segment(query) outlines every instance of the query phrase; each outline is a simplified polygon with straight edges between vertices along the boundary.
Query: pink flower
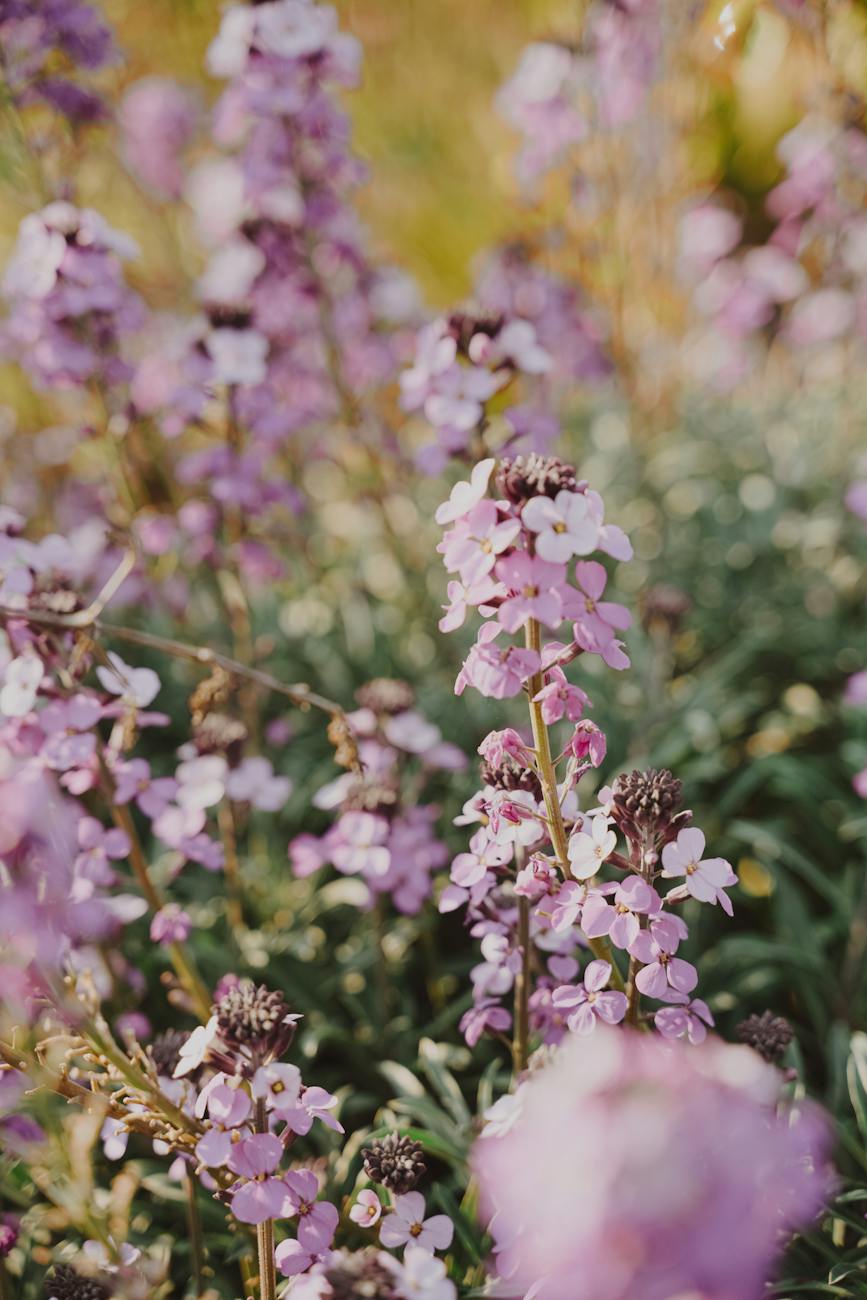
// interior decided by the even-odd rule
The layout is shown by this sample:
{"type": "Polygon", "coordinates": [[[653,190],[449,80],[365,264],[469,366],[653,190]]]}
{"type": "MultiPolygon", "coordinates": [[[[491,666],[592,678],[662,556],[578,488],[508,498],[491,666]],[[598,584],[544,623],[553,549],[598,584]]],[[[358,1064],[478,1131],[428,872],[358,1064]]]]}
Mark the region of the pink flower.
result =
{"type": "Polygon", "coordinates": [[[435,1250],[446,1250],[452,1242],[454,1229],[451,1219],[441,1214],[425,1219],[425,1199],[421,1193],[414,1191],[395,1197],[394,1211],[383,1219],[380,1230],[380,1241],[385,1247],[394,1248],[411,1244],[432,1254],[435,1250]]]}
{"type": "Polygon", "coordinates": [[[585,762],[588,758],[593,767],[599,767],[606,757],[607,747],[606,737],[599,727],[590,720],[586,719],[579,722],[576,727],[570,742],[570,748],[575,758],[580,762],[585,762]]]}
{"type": "Polygon", "coordinates": [[[272,763],[267,758],[260,756],[249,756],[241,761],[238,767],[231,770],[226,779],[226,792],[229,798],[235,801],[248,803],[256,809],[273,812],[278,811],[283,807],[291,794],[292,784],[288,777],[274,775],[272,763]]]}
{"type": "Polygon", "coordinates": [[[445,613],[438,623],[439,630],[445,633],[455,630],[463,625],[469,608],[485,605],[501,592],[500,584],[489,575],[476,582],[468,583],[460,581],[450,581],[447,586],[448,605],[443,606],[445,613]]]}
{"type": "Polygon", "coordinates": [[[565,716],[570,722],[576,722],[581,718],[584,710],[590,702],[588,697],[584,691],[568,682],[564,672],[560,667],[554,666],[546,672],[546,684],[534,698],[534,702],[542,704],[542,715],[546,725],[552,725],[565,716]]]}
{"type": "Polygon", "coordinates": [[[141,758],[134,758],[119,764],[113,770],[115,785],[115,801],[121,805],[133,799],[144,814],[152,820],[160,815],[167,807],[177,791],[177,784],[174,778],[152,778],[148,761],[141,758]]]}
{"type": "Polygon", "coordinates": [[[344,1133],[343,1126],[330,1112],[338,1105],[338,1098],[317,1085],[303,1089],[297,1104],[291,1108],[284,1106],[280,1108],[279,1115],[291,1131],[302,1136],[307,1134],[317,1119],[334,1132],[344,1133]]]}
{"type": "Polygon", "coordinates": [[[302,1084],[300,1071],[294,1064],[282,1063],[273,1063],[257,1069],[252,1079],[251,1090],[253,1097],[259,1100],[265,1100],[267,1109],[276,1113],[279,1117],[283,1117],[297,1108],[299,1102],[302,1084]]]}
{"type": "Polygon", "coordinates": [[[530,555],[525,552],[516,552],[500,559],[496,566],[496,575],[511,591],[498,610],[498,620],[507,632],[514,633],[530,619],[535,619],[549,627],[556,628],[562,620],[563,604],[560,590],[565,580],[565,567],[530,555]]]}
{"type": "Polygon", "coordinates": [[[57,700],[47,705],[39,715],[39,723],[47,738],[40,753],[46,765],[56,771],[65,771],[86,764],[96,751],[96,736],[92,730],[102,715],[102,707],[96,699],[89,695],[79,694],[67,700],[57,700]]]}
{"type": "Polygon", "coordinates": [[[662,876],[668,878],[685,877],[685,888],[690,895],[700,901],[720,904],[725,912],[731,916],[733,912],[732,904],[723,889],[737,883],[737,877],[728,862],[722,858],[700,859],[705,846],[705,836],[698,828],[689,827],[679,832],[677,840],[664,846],[662,853],[662,876]]]}
{"type": "Polygon", "coordinates": [[[349,1211],[349,1218],[362,1227],[373,1227],[380,1218],[382,1210],[382,1204],[376,1192],[371,1189],[364,1189],[359,1193],[355,1203],[349,1211]]]}
{"type": "Polygon", "coordinates": [[[595,1028],[597,1019],[612,1025],[624,1020],[628,1004],[625,994],[617,991],[604,991],[612,973],[611,963],[603,960],[593,960],[587,965],[582,986],[562,986],[553,991],[553,1004],[560,1010],[571,1011],[567,1018],[567,1025],[571,1031],[584,1035],[591,1033],[595,1028]]]}
{"type": "Polygon", "coordinates": [[[655,1013],[654,1022],[657,1029],[663,1037],[671,1039],[686,1037],[692,1045],[702,1043],[707,1035],[707,1027],[714,1027],[714,1019],[706,1003],[698,998],[690,1000],[684,995],[668,994],[671,999],[677,998],[677,1004],[663,1007],[655,1013]]]}
{"type": "Polygon", "coordinates": [[[168,945],[185,942],[192,930],[192,922],[190,916],[177,904],[167,904],[152,917],[150,929],[150,937],[153,942],[168,945]]]}
{"type": "Polygon", "coordinates": [[[697,984],[698,976],[694,966],[687,962],[674,956],[680,940],[676,927],[667,924],[672,918],[662,918],[649,930],[641,931],[630,946],[630,954],[644,964],[636,976],[635,985],[645,995],[660,999],[668,999],[670,988],[681,994],[690,994],[697,984]]]}
{"type": "Polygon", "coordinates": [[[87,816],[79,820],[77,828],[77,838],[80,851],[74,862],[74,870],[77,880],[85,879],[95,884],[110,885],[115,882],[115,874],[109,865],[109,860],[125,859],[130,849],[129,838],[123,830],[114,828],[106,830],[97,819],[87,816]]]}
{"type": "Polygon", "coordinates": [[[234,1192],[231,1202],[232,1213],[242,1222],[255,1224],[286,1215],[288,1202],[287,1185],[283,1180],[272,1176],[282,1157],[284,1145],[276,1135],[268,1133],[251,1135],[232,1145],[226,1162],[231,1170],[244,1180],[239,1189],[234,1192]]]}
{"type": "Polygon", "coordinates": [[[596,896],[596,891],[591,890],[587,884],[568,880],[561,887],[554,900],[551,917],[552,928],[560,934],[580,924],[585,904],[591,896],[596,896]]]}
{"type": "Polygon", "coordinates": [[[251,1110],[250,1098],[245,1090],[220,1083],[208,1089],[207,1098],[207,1109],[211,1127],[199,1140],[196,1146],[196,1156],[199,1161],[210,1168],[218,1168],[227,1165],[233,1149],[233,1132],[245,1123],[251,1110]]]}
{"type": "Polygon", "coordinates": [[[359,811],[350,811],[342,815],[334,827],[339,839],[331,855],[335,867],[346,874],[362,873],[375,875],[383,875],[390,869],[391,855],[386,843],[388,836],[388,823],[385,818],[376,814],[359,811]]]}
{"type": "Polygon", "coordinates": [[[615,632],[629,627],[632,621],[629,611],[617,604],[600,601],[607,582],[607,575],[603,566],[595,561],[584,561],[576,564],[575,574],[580,592],[569,587],[567,597],[564,601],[564,615],[574,621],[574,632],[576,643],[588,652],[602,653],[605,648],[615,637],[615,632]]]}
{"type": "Polygon", "coordinates": [[[458,571],[463,582],[471,585],[478,583],[492,571],[499,555],[510,547],[521,530],[520,521],[514,518],[501,519],[497,504],[493,500],[483,499],[447,534],[438,548],[443,554],[445,567],[450,572],[458,571]]]}
{"type": "Polygon", "coordinates": [[[637,937],[640,929],[639,916],[657,912],[661,905],[657,892],[642,878],[633,875],[628,877],[615,891],[613,906],[606,903],[601,895],[587,901],[582,918],[582,928],[590,939],[607,935],[616,946],[627,950],[637,937]]]}
{"type": "Polygon", "coordinates": [[[485,999],[467,1011],[461,1019],[459,1026],[469,1047],[474,1048],[483,1034],[488,1030],[504,1033],[511,1025],[511,1014],[492,1000],[485,999]]]}
{"type": "Polygon", "coordinates": [[[541,660],[537,652],[512,645],[502,649],[492,643],[502,630],[496,623],[486,623],[479,631],[476,643],[469,653],[455,682],[455,693],[460,696],[468,684],[472,685],[483,695],[498,699],[510,697],[519,694],[524,682],[538,672],[541,660]]]}
{"type": "Polygon", "coordinates": [[[453,882],[463,888],[468,888],[480,882],[488,871],[511,861],[512,851],[508,846],[502,846],[491,840],[484,827],[474,834],[470,841],[469,851],[458,855],[453,861],[450,874],[453,882]]]}
{"type": "Polygon", "coordinates": [[[598,815],[590,820],[588,832],[586,820],[581,830],[570,837],[568,851],[572,874],[577,880],[585,880],[597,874],[601,867],[616,847],[617,837],[604,815],[598,815]]]}
{"type": "Polygon", "coordinates": [[[598,545],[599,527],[587,494],[562,490],[552,499],[546,496],[532,497],[524,506],[521,513],[521,523],[535,535],[535,551],[544,560],[563,564],[572,556],[590,554],[598,545]]]}
{"type": "Polygon", "coordinates": [[[328,1202],[320,1202],[316,1200],[319,1191],[316,1175],[309,1169],[291,1171],[285,1175],[285,1188],[288,1188],[287,1214],[298,1217],[297,1238],[302,1248],[310,1254],[318,1254],[329,1248],[339,1221],[339,1215],[335,1206],[328,1202]]]}

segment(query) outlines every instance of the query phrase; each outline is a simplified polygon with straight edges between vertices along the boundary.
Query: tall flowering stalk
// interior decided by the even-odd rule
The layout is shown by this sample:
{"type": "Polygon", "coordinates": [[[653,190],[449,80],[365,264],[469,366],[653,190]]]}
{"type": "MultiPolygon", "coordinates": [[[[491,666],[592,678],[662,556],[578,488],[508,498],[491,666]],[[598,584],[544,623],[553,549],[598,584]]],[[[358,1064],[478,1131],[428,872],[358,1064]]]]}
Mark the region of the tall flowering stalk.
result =
{"type": "Polygon", "coordinates": [[[703,857],[705,838],[680,808],[680,784],[667,772],[634,773],[601,790],[599,806],[582,812],[575,791],[582,777],[606,758],[605,735],[584,713],[590,699],[568,679],[564,668],[584,654],[595,654],[617,671],[630,663],[617,634],[631,623],[626,609],[603,599],[607,577],[602,563],[586,558],[597,551],[628,560],[632,548],[619,527],[605,523],[603,501],[571,468],[555,458],[533,457],[480,462],[436,513],[447,530],[439,549],[452,579],[442,630],[457,628],[474,607],[486,618],[455,682],[458,695],[470,686],[498,700],[524,693],[529,707],[532,740],[512,728],[491,733],[481,744],[483,789],[467,803],[458,822],[478,825],[468,849],[452,862],[451,881],[440,896],[441,911],[466,906],[473,935],[481,939],[483,963],[473,971],[474,1004],[461,1023],[472,1046],[485,1030],[503,1032],[512,1018],[498,1000],[514,986],[516,995],[513,1056],[517,1070],[526,1067],[531,1032],[553,1044],[567,1032],[590,1033],[598,1021],[641,1023],[641,995],[664,1003],[653,1018],[662,1035],[700,1041],[713,1021],[705,1002],[691,996],[698,980],[694,966],[674,954],[689,931],[672,906],[689,898],[732,908],[725,890],[737,879],[724,859],[703,857]],[[552,744],[550,727],[565,718],[572,731],[563,748],[552,744]],[[590,949],[593,957],[578,984],[578,946],[590,949]],[[622,972],[612,950],[628,955],[628,968],[622,972]],[[556,639],[564,622],[571,624],[569,641],[556,639]],[[618,831],[626,838],[627,854],[617,851],[618,831]],[[662,895],[656,886],[683,879],[662,895]],[[605,867],[620,875],[603,882],[605,867]]]}

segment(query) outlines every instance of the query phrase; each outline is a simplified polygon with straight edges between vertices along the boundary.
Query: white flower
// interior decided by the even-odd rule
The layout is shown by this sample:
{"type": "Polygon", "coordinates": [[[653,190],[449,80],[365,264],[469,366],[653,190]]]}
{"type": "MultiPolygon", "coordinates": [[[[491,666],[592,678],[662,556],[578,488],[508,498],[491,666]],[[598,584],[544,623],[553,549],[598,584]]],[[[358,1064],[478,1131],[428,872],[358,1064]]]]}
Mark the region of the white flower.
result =
{"type": "Polygon", "coordinates": [[[204,302],[212,304],[230,304],[244,301],[255,280],[265,266],[265,258],[261,250],[247,240],[235,239],[216,251],[212,256],[204,273],[197,284],[199,296],[204,302]]]}
{"type": "Polygon", "coordinates": [[[180,764],[176,772],[176,778],[178,782],[177,803],[186,811],[200,810],[217,804],[225,794],[227,767],[226,759],[220,755],[213,754],[191,759],[180,764]]]}
{"type": "Polygon", "coordinates": [[[420,1300],[454,1300],[457,1294],[454,1284],[447,1278],[445,1263],[425,1250],[413,1245],[406,1248],[400,1282],[402,1293],[410,1300],[418,1296],[420,1300]]]}
{"type": "Polygon", "coordinates": [[[34,651],[27,651],[12,660],[6,666],[3,686],[0,690],[0,714],[10,717],[23,717],[30,711],[35,702],[38,688],[42,680],[44,670],[42,661],[34,651]]]}
{"type": "Polygon", "coordinates": [[[583,556],[591,553],[597,547],[599,539],[599,525],[594,513],[592,502],[585,494],[561,490],[553,500],[546,496],[534,496],[524,505],[521,516],[523,524],[536,535],[535,553],[545,560],[556,563],[564,563],[573,555],[583,556]]]}
{"type": "Polygon", "coordinates": [[[616,847],[616,833],[610,829],[607,819],[603,816],[596,816],[590,823],[590,832],[586,832],[586,820],[581,831],[571,837],[568,846],[568,854],[573,876],[579,880],[585,880],[596,874],[616,847]]]}
{"type": "Polygon", "coordinates": [[[218,1036],[218,1021],[214,1015],[205,1025],[196,1027],[179,1050],[179,1061],[174,1072],[174,1077],[179,1078],[194,1070],[203,1063],[212,1044],[218,1036]]]}
{"type": "Polygon", "coordinates": [[[218,383],[254,385],[263,381],[266,374],[266,363],[269,345],[267,339],[255,329],[216,328],[210,331],[207,337],[207,347],[214,364],[214,378],[218,383]]]}
{"type": "Polygon", "coordinates": [[[139,708],[145,708],[154,700],[161,687],[160,678],[155,671],[147,667],[139,668],[130,667],[115,652],[108,652],[108,656],[113,668],[97,667],[96,673],[105,690],[113,694],[122,696],[125,701],[139,708]]]}

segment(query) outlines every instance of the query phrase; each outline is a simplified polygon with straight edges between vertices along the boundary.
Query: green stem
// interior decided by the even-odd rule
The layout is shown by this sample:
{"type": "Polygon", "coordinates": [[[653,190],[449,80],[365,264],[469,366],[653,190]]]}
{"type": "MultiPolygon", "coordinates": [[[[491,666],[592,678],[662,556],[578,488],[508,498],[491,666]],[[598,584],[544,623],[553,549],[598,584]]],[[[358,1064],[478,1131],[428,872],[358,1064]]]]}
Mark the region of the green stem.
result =
{"type": "MultiPolygon", "coordinates": [[[[549,832],[556,859],[564,878],[570,878],[572,874],[568,854],[568,838],[562,813],[548,730],[542,714],[542,708],[535,698],[545,685],[541,670],[529,680],[529,706],[538,773],[549,823],[549,832]]],[[[625,988],[623,978],[614,960],[608,942],[596,938],[588,938],[587,942],[595,956],[609,962],[612,970],[611,984],[621,991],[625,988]]],[[[525,628],[526,647],[541,655],[541,628],[538,620],[530,619],[525,628]]]]}
{"type": "Polygon", "coordinates": [[[197,1300],[205,1293],[204,1271],[205,1252],[198,1198],[198,1180],[189,1170],[185,1176],[187,1196],[187,1217],[190,1242],[194,1289],[197,1300]]]}
{"type": "Polygon", "coordinates": [[[513,1068],[516,1075],[520,1074],[527,1068],[529,1056],[529,1003],[530,981],[530,921],[529,900],[524,896],[518,898],[518,941],[521,952],[521,966],[515,977],[514,1002],[513,1068]]]}
{"type": "MultiPolygon", "coordinates": [[[[269,1219],[262,1223],[258,1224],[256,1229],[259,1273],[259,1290],[260,1300],[276,1300],[276,1289],[277,1285],[275,1255],[275,1246],[273,1220],[269,1219]]],[[[264,1133],[268,1131],[268,1119],[264,1098],[256,1101],[255,1118],[256,1132],[264,1133]]]]}

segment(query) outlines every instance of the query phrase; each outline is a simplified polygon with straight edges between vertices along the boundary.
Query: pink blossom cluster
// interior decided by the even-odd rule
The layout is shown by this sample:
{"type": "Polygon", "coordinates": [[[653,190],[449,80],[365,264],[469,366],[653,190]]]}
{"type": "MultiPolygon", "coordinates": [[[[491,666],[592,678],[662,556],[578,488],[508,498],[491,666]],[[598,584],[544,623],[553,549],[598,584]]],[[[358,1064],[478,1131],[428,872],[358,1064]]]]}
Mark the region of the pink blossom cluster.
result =
{"type": "Polygon", "coordinates": [[[578,981],[580,949],[589,943],[625,954],[636,1016],[641,995],[662,1003],[653,1020],[662,1035],[701,1041],[714,1021],[706,1004],[694,995],[699,975],[677,952],[689,933],[685,921],[669,909],[688,899],[732,909],[726,891],[737,879],[725,859],[704,857],[705,837],[677,808],[680,786],[669,773],[634,774],[624,786],[603,787],[597,808],[580,812],[575,789],[583,774],[605,761],[605,736],[585,714],[589,697],[566,677],[565,666],[584,653],[598,654],[609,667],[623,669],[630,663],[617,634],[631,621],[624,607],[603,600],[607,572],[599,562],[584,558],[598,548],[627,560],[632,550],[619,528],[605,524],[602,500],[561,461],[534,457],[502,462],[494,480],[499,497],[488,496],[495,461],[477,464],[469,482],[458,483],[436,516],[448,528],[439,549],[456,580],[449,583],[449,604],[440,628],[452,631],[474,606],[486,618],[455,685],[459,694],[469,685],[496,699],[524,693],[545,729],[566,719],[572,732],[547,769],[537,732],[531,741],[513,728],[492,732],[481,744],[483,788],[467,802],[457,824],[475,826],[468,850],[455,858],[438,906],[444,912],[466,906],[471,935],[480,940],[483,962],[472,971],[473,1004],[460,1025],[471,1046],[487,1031],[505,1032],[513,1019],[501,1001],[527,968],[538,972],[528,1003],[532,1030],[546,1043],[557,1043],[566,1032],[589,1033],[600,1019],[612,1024],[623,1020],[629,1005],[614,955],[592,960],[578,981]],[[568,619],[572,639],[543,642],[541,629],[554,638],[568,619]],[[552,817],[561,821],[563,845],[558,851],[552,817]],[[527,912],[528,941],[520,933],[522,906],[527,912]],[[655,815],[632,813],[632,806],[657,808],[655,815]],[[626,854],[618,850],[618,831],[626,839],[626,854]],[[615,870],[615,879],[603,880],[603,869],[615,870]],[[524,633],[523,646],[510,638],[524,633]]]}
{"type": "MultiPolygon", "coordinates": [[[[205,157],[191,172],[185,190],[209,259],[197,286],[202,316],[166,333],[147,348],[132,386],[137,409],[158,415],[165,433],[174,438],[188,426],[207,422],[214,395],[224,399],[233,436],[183,455],[178,466],[182,483],[212,489],[218,502],[239,508],[250,521],[276,507],[297,509],[299,496],[276,461],[294,437],[338,416],[354,419],[357,397],[392,377],[399,359],[400,328],[416,316],[415,294],[409,282],[391,272],[375,270],[366,257],[363,232],[348,200],[364,173],[350,149],[349,124],[335,93],[357,81],[359,52],[355,39],[339,30],[335,9],[301,0],[271,0],[266,4],[230,6],[206,57],[209,73],[228,82],[214,112],[213,137],[223,152],[205,157]]],[[[173,102],[160,109],[171,126],[181,107],[173,102]]],[[[156,102],[160,92],[150,87],[147,94],[156,102]]]]}
{"type": "Polygon", "coordinates": [[[572,1041],[493,1108],[472,1158],[495,1245],[496,1268],[505,1294],[531,1294],[543,1300],[669,1300],[674,1296],[699,1296],[707,1300],[760,1300],[786,1233],[809,1224],[831,1189],[828,1125],[812,1104],[783,1105],[780,1074],[750,1049],[710,1039],[695,1050],[637,1033],[606,1030],[589,1042],[572,1041]]]}
{"type": "Polygon", "coordinates": [[[867,181],[867,141],[859,129],[809,114],[780,140],[777,152],[785,174],[764,199],[765,216],[772,224],[771,234],[759,244],[750,240],[739,212],[715,199],[695,205],[682,219],[680,256],[683,273],[692,286],[694,306],[703,323],[696,331],[691,349],[701,376],[727,389],[754,369],[768,339],[777,339],[799,356],[864,333],[867,314],[867,227],[863,212],[867,181]]]}
{"type": "Polygon", "coordinates": [[[13,353],[40,387],[66,388],[84,385],[93,380],[109,385],[124,382],[132,372],[121,352],[122,341],[139,327],[144,316],[141,302],[125,283],[122,263],[138,253],[132,239],[111,227],[98,213],[58,199],[22,220],[14,249],[3,278],[3,290],[12,310],[2,329],[5,348],[13,353]]]}
{"type": "Polygon", "coordinates": [[[592,132],[620,128],[636,120],[643,109],[658,69],[662,31],[658,0],[595,0],[587,14],[581,47],[558,41],[534,42],[525,48],[513,76],[498,90],[497,106],[504,119],[522,135],[522,146],[517,159],[517,177],[530,189],[547,173],[565,161],[570,151],[592,132]]]}
{"type": "Polygon", "coordinates": [[[534,325],[529,320],[508,316],[477,317],[464,313],[455,313],[447,318],[440,318],[423,327],[418,333],[414,363],[400,375],[401,403],[406,412],[420,411],[433,429],[437,440],[421,449],[418,456],[419,466],[430,474],[439,473],[452,457],[474,456],[481,446],[489,423],[488,403],[521,376],[530,391],[530,403],[504,409],[505,446],[519,445],[530,450],[546,450],[559,429],[541,400],[541,379],[551,369],[552,357],[539,343],[534,325]]]}
{"type": "Polygon", "coordinates": [[[95,5],[78,0],[3,0],[0,10],[0,45],[3,51],[3,73],[6,90],[21,109],[38,102],[46,103],[77,126],[101,120],[107,116],[106,106],[100,95],[81,81],[81,73],[95,71],[114,61],[117,56],[112,35],[95,5]]]}
{"type": "Polygon", "coordinates": [[[389,895],[397,910],[415,915],[432,893],[432,874],[446,863],[447,848],[434,832],[440,808],[420,801],[424,783],[438,771],[458,771],[466,765],[465,755],[454,745],[443,740],[441,730],[414,707],[412,689],[404,682],[377,678],[358,691],[361,707],[347,717],[357,739],[363,774],[345,773],[316,792],[312,801],[317,808],[338,811],[334,822],[321,838],[305,832],[289,843],[289,856],[296,874],[304,877],[329,864],[342,874],[361,878],[367,889],[367,906],[379,896],[389,895]]]}
{"type": "Polygon", "coordinates": [[[157,197],[176,199],[182,196],[185,181],[184,152],[194,135],[199,121],[199,108],[195,95],[170,79],[163,77],[148,77],[136,82],[125,94],[118,115],[124,159],[132,172],[157,197]]]}

